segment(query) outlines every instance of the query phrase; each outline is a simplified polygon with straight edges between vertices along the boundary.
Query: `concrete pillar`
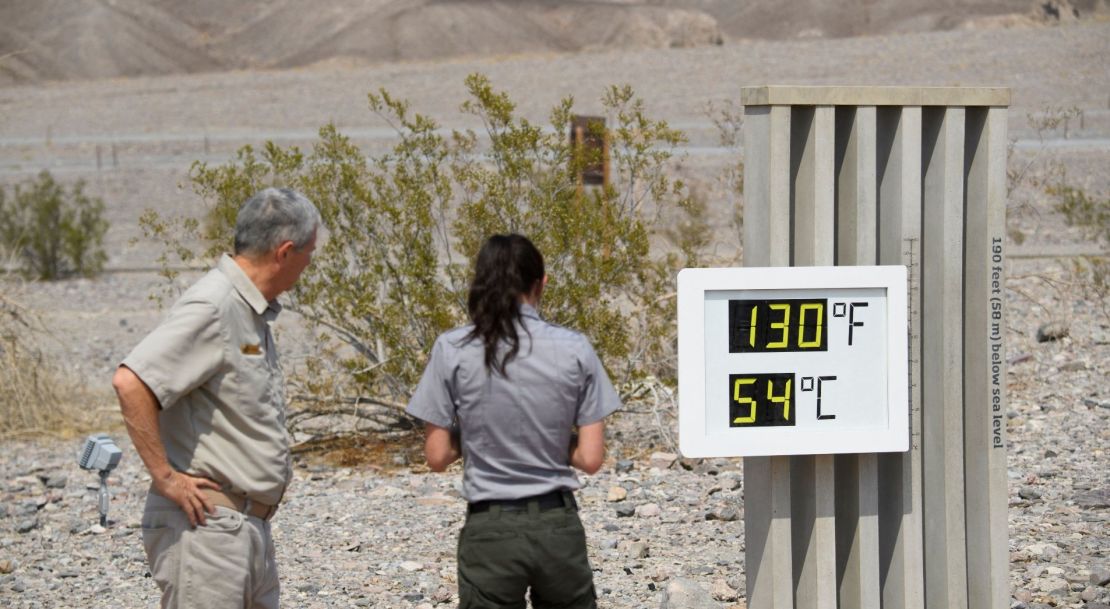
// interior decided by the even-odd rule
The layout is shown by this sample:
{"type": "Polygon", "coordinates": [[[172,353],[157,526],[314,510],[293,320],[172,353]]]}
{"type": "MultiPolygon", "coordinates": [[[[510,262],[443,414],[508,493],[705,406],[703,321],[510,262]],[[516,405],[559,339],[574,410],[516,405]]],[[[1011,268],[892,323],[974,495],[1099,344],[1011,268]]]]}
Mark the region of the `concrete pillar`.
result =
{"type": "Polygon", "coordinates": [[[923,148],[924,162],[922,216],[923,221],[921,279],[922,314],[925,326],[922,333],[923,485],[925,572],[925,598],[928,609],[967,609],[967,587],[964,499],[963,390],[963,300],[964,107],[930,107],[923,110],[923,148]]]}
{"type": "Polygon", "coordinates": [[[1009,600],[1007,529],[1006,406],[1005,395],[1006,361],[1003,337],[1006,333],[1004,270],[1007,129],[1005,109],[1000,108],[967,109],[967,129],[965,163],[967,168],[965,266],[966,278],[964,344],[965,393],[964,398],[967,564],[983,576],[968,577],[968,606],[972,609],[1004,608],[1009,600]]]}
{"type": "MultiPolygon", "coordinates": [[[[791,118],[791,162],[793,181],[791,203],[794,213],[793,266],[832,266],[835,260],[835,233],[830,229],[835,223],[835,111],[832,106],[794,107],[791,118]]],[[[835,535],[835,482],[834,459],[832,455],[791,457],[793,572],[797,609],[836,609],[835,535]]]]}
{"type": "MultiPolygon", "coordinates": [[[[788,266],[790,262],[790,128],[790,109],[785,107],[762,107],[745,110],[745,150],[752,151],[745,163],[753,181],[745,183],[746,207],[752,207],[745,215],[743,231],[744,264],[748,266],[788,266]]],[[[794,600],[792,584],[790,462],[788,457],[745,458],[745,523],[746,541],[745,562],[748,603],[749,609],[793,609],[794,600]]]]}
{"type": "MultiPolygon", "coordinates": [[[[878,456],[874,454],[845,454],[836,456],[835,477],[836,508],[835,512],[837,545],[836,556],[840,606],[864,609],[879,609],[880,602],[878,538],[878,456]]],[[[836,224],[838,265],[877,265],[877,204],[876,145],[877,112],[874,106],[837,108],[837,179],[836,224]]]]}

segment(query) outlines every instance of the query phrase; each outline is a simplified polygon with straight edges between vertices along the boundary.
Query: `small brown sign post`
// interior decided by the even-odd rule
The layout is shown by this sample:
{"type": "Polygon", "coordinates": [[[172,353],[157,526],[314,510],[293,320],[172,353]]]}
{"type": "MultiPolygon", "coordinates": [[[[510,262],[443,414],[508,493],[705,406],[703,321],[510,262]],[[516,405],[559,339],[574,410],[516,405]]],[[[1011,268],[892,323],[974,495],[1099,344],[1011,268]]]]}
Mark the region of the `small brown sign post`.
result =
{"type": "Polygon", "coordinates": [[[606,134],[605,118],[596,116],[573,116],[571,125],[570,140],[574,151],[572,163],[576,173],[579,186],[608,186],[610,182],[609,163],[609,143],[606,134]]]}

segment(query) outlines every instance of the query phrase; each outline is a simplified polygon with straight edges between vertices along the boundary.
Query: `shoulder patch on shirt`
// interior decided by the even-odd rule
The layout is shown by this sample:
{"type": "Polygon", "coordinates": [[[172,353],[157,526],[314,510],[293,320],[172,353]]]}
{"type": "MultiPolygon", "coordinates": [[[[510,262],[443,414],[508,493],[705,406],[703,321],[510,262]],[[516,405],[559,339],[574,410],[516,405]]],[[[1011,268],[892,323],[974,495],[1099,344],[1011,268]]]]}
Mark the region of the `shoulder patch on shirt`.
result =
{"type": "Polygon", "coordinates": [[[245,343],[241,345],[241,352],[246,355],[259,355],[262,353],[261,349],[260,344],[255,344],[245,343]]]}

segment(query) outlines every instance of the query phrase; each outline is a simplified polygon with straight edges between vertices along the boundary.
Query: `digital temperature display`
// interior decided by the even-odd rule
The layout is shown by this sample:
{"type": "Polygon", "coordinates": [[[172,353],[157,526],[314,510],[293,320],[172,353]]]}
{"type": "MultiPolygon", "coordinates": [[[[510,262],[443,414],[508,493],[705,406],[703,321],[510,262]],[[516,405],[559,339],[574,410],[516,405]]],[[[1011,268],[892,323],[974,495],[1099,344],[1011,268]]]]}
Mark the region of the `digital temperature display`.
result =
{"type": "Polygon", "coordinates": [[[874,267],[796,267],[708,269],[684,269],[679,276],[679,413],[680,449],[685,456],[698,457],[881,452],[907,450],[909,435],[906,267],[899,266],[874,267]]]}
{"type": "Polygon", "coordinates": [[[764,352],[827,351],[827,299],[799,300],[729,300],[729,353],[764,352]]]}

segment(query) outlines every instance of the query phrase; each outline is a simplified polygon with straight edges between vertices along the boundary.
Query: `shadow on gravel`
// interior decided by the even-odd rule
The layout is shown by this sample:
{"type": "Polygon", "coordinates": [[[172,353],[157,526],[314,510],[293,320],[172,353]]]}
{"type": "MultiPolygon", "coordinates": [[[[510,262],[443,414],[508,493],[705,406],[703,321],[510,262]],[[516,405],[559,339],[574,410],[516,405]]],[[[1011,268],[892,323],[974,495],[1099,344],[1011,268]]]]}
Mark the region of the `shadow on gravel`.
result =
{"type": "Polygon", "coordinates": [[[293,446],[292,451],[296,459],[315,465],[325,465],[333,467],[362,468],[388,474],[422,472],[427,471],[423,453],[423,432],[414,430],[386,435],[354,435],[348,434],[315,438],[293,446]]]}

